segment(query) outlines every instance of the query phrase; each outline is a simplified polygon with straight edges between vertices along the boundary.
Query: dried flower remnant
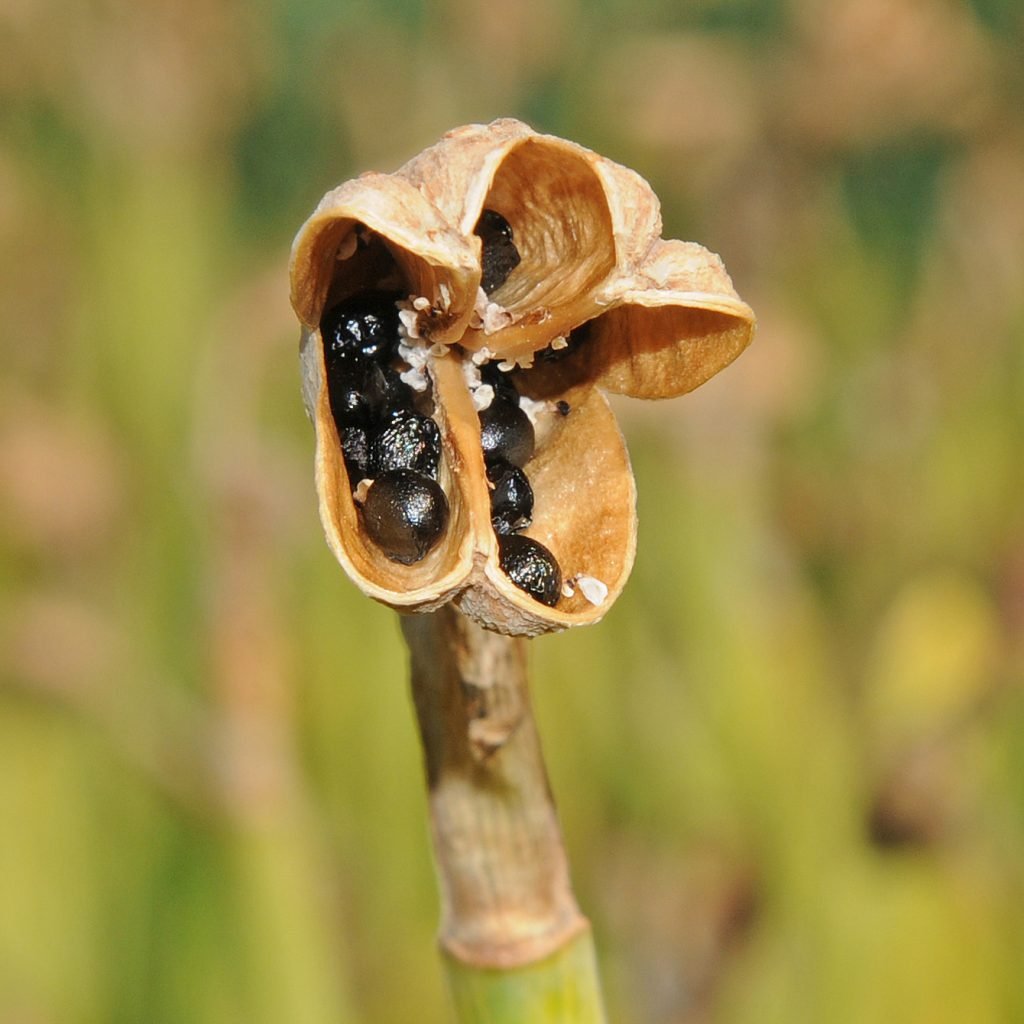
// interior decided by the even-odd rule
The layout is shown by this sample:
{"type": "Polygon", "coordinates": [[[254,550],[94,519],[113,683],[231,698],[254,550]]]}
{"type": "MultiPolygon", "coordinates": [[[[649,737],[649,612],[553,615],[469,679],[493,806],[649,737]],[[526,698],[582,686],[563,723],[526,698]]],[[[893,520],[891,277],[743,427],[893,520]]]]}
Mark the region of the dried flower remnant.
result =
{"type": "Polygon", "coordinates": [[[364,592],[402,611],[431,611],[450,601],[490,630],[528,636],[599,620],[619,595],[631,568],[635,549],[635,492],[628,456],[603,390],[657,399],[691,391],[732,361],[752,339],[754,314],[737,296],[719,259],[695,243],[662,240],[658,201],[640,176],[572,143],[538,133],[509,119],[456,129],[393,174],[366,174],[328,193],[295,239],[291,265],[292,303],[302,323],[303,393],[317,432],[316,476],[321,515],[331,550],[364,592]],[[429,491],[431,508],[422,531],[407,494],[429,491]]]}

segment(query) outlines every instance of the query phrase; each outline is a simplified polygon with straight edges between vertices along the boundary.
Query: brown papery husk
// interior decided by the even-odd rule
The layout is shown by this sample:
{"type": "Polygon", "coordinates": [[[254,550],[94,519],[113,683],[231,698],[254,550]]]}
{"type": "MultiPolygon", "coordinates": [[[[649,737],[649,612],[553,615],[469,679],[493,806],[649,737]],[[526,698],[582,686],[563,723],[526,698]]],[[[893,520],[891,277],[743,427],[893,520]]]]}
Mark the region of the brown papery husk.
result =
{"type": "Polygon", "coordinates": [[[646,399],[675,397],[697,388],[734,360],[751,343],[752,322],[734,313],[672,304],[648,306],[627,303],[586,324],[571,336],[571,345],[564,356],[549,365],[541,364],[535,372],[534,388],[541,397],[555,398],[570,388],[589,381],[608,391],[646,399]]]}
{"type": "Polygon", "coordinates": [[[616,421],[603,394],[587,387],[568,391],[561,397],[571,405],[568,416],[554,418],[550,432],[525,468],[535,497],[533,523],[522,533],[544,544],[553,554],[566,581],[581,573],[598,579],[608,587],[608,595],[600,605],[590,604],[577,586],[572,597],[562,597],[554,609],[541,604],[514,585],[499,567],[496,538],[487,526],[487,536],[480,537],[477,548],[487,556],[475,566],[472,584],[457,597],[458,606],[474,619],[499,632],[529,636],[599,621],[613,604],[629,576],[635,556],[636,534],[636,491],[628,454],[616,421]]]}
{"type": "Polygon", "coordinates": [[[520,263],[490,299],[511,314],[514,323],[494,333],[471,329],[461,343],[471,351],[485,346],[502,359],[521,359],[600,311],[594,294],[615,268],[615,253],[610,212],[600,177],[595,173],[593,154],[572,145],[540,136],[520,141],[499,165],[485,200],[485,207],[499,211],[512,226],[520,263]]]}
{"type": "Polygon", "coordinates": [[[640,175],[573,143],[536,133],[520,122],[507,119],[454,130],[392,175],[367,174],[328,193],[298,234],[291,253],[292,301],[303,325],[301,344],[304,398],[317,432],[316,474],[321,516],[332,551],[363,592],[399,610],[431,610],[450,600],[482,624],[502,633],[532,635],[598,621],[614,603],[632,567],[636,544],[635,488],[622,436],[600,389],[646,398],[672,397],[694,389],[737,357],[753,337],[754,313],[738,297],[719,257],[695,243],[662,240],[659,202],[640,175]],[[326,307],[371,289],[427,299],[402,317],[411,344],[445,343],[447,356],[434,349],[428,361],[443,449],[440,478],[449,502],[449,524],[439,544],[413,567],[392,562],[365,537],[328,402],[319,322],[326,307]],[[476,409],[464,374],[464,360],[485,346],[494,358],[527,367],[512,374],[521,395],[571,405],[569,416],[544,415],[535,456],[524,467],[534,491],[534,521],[525,533],[550,549],[566,579],[590,575],[609,587],[605,601],[590,605],[579,588],[549,609],[516,587],[500,569],[476,409]],[[489,298],[480,291],[482,248],[474,230],[483,209],[494,209],[511,224],[521,261],[489,298]],[[540,353],[562,336],[569,344],[540,353]]]}
{"type": "Polygon", "coordinates": [[[466,238],[470,238],[485,204],[485,198],[497,168],[510,150],[520,141],[536,135],[530,127],[517,120],[505,117],[485,125],[477,124],[463,126],[447,133],[435,144],[425,149],[400,168],[395,175],[408,181],[466,238]]]}
{"type": "MultiPolygon", "coordinates": [[[[496,210],[511,224],[521,263],[488,299],[507,312],[513,323],[497,330],[471,329],[460,341],[469,352],[486,348],[501,359],[522,359],[601,310],[594,294],[616,269],[615,230],[607,190],[617,188],[616,166],[581,146],[554,137],[537,134],[520,122],[506,119],[484,126],[474,126],[451,133],[398,171],[421,190],[451,223],[456,223],[479,245],[472,233],[483,209],[496,210]]],[[[632,216],[657,224],[657,202],[651,191],[637,188],[638,176],[623,175],[622,187],[637,204],[632,216]]]]}
{"type": "Polygon", "coordinates": [[[396,176],[372,173],[350,181],[326,194],[293,243],[290,267],[293,307],[307,328],[316,329],[326,307],[363,288],[395,287],[406,294],[427,297],[438,308],[438,315],[431,318],[431,340],[443,342],[457,341],[465,331],[474,303],[479,281],[477,256],[471,243],[448,225],[437,210],[414,186],[396,176]],[[367,267],[364,251],[356,248],[352,234],[364,227],[377,236],[386,252],[367,267]],[[449,310],[442,310],[441,284],[449,291],[449,310]],[[389,260],[393,266],[377,266],[389,260]]]}
{"type": "Polygon", "coordinates": [[[588,378],[608,391],[646,399],[669,398],[689,392],[704,383],[735,359],[749,345],[752,335],[752,324],[742,317],[716,309],[670,305],[650,306],[629,303],[595,321],[591,344],[580,347],[588,378]],[[675,340],[665,344],[665,337],[675,340]]]}
{"type": "Polygon", "coordinates": [[[663,227],[659,201],[647,181],[631,169],[595,154],[591,154],[593,168],[600,180],[608,202],[616,256],[616,279],[628,278],[643,263],[651,249],[660,239],[663,227]]]}
{"type": "Polygon", "coordinates": [[[534,379],[539,394],[548,397],[585,382],[612,392],[648,399],[675,397],[691,391],[726,367],[752,342],[756,322],[752,310],[737,295],[719,257],[696,243],[656,240],[636,273],[610,281],[601,292],[600,302],[605,311],[570,333],[569,346],[552,361],[539,360],[534,379]]]}

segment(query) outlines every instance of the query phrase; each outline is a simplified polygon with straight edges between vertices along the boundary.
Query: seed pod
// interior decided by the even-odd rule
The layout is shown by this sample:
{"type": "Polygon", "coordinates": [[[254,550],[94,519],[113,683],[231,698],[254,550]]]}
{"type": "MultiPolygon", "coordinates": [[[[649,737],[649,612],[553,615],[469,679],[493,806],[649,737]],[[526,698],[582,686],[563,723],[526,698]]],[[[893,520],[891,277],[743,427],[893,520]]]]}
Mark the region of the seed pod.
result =
{"type": "MultiPolygon", "coordinates": [[[[684,394],[730,363],[753,337],[753,313],[736,295],[719,259],[694,243],[662,240],[658,201],[638,175],[570,142],[534,133],[519,121],[505,120],[455,130],[393,174],[365,174],[328,194],[295,239],[291,267],[292,303],[303,325],[303,391],[317,433],[316,482],[327,540],[343,566],[366,593],[400,610],[431,610],[450,600],[489,629],[527,635],[598,621],[617,598],[631,569],[635,544],[635,494],[628,456],[602,390],[653,398],[684,394]],[[325,310],[357,308],[367,295],[398,295],[403,375],[414,387],[428,389],[441,445],[436,477],[449,509],[447,525],[421,558],[404,565],[369,535],[366,507],[359,511],[331,407],[321,327],[325,310]],[[592,581],[549,605],[524,592],[503,568],[499,544],[527,539],[545,548],[564,577],[592,581]],[[486,466],[497,458],[526,464],[534,500],[529,535],[495,536],[486,466]],[[504,440],[494,442],[492,421],[517,420],[519,413],[529,426],[530,445],[512,443],[516,431],[496,431],[504,440]],[[488,384],[494,413],[477,416],[488,384]],[[514,235],[509,240],[501,223],[483,211],[497,212],[514,235]],[[512,244],[519,262],[506,272],[512,244]]],[[[375,399],[377,422],[412,403],[375,399]]]]}

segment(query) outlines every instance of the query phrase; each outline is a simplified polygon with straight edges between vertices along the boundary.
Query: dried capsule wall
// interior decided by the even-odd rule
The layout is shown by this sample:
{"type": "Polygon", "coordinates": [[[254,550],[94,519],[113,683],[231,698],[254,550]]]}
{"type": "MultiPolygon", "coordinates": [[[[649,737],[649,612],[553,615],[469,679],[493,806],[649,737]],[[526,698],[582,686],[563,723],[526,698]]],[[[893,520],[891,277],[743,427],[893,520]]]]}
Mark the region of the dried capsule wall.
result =
{"type": "MultiPolygon", "coordinates": [[[[398,351],[389,367],[418,391],[429,392],[420,409],[366,438],[368,477],[338,489],[336,479],[317,474],[322,519],[338,559],[365,593],[401,609],[432,610],[451,599],[490,630],[530,635],[598,621],[618,597],[631,569],[635,544],[635,512],[629,461],[612,417],[573,415],[615,366],[617,389],[630,393],[635,360],[638,394],[651,396],[647,378],[658,375],[663,396],[689,391],[735,358],[753,337],[754,315],[736,294],[719,258],[696,244],[659,240],[658,200],[639,176],[571,142],[535,133],[521,122],[508,118],[452,130],[393,175],[366,175],[329,192],[296,236],[292,252],[292,302],[309,338],[319,333],[329,358],[339,316],[346,323],[399,278],[389,351],[398,351]],[[365,517],[375,472],[400,468],[432,477],[430,466],[410,462],[446,450],[455,487],[445,490],[444,505],[463,511],[465,531],[416,539],[398,502],[372,501],[373,518],[365,517]],[[502,463],[526,472],[517,489],[530,506],[530,515],[495,516],[491,478],[502,463]],[[560,464],[561,481],[539,473],[554,448],[571,446],[573,436],[589,458],[560,464]],[[369,528],[373,545],[391,562],[419,568],[403,577],[392,566],[360,562],[369,528]],[[556,502],[542,518],[550,487],[554,495],[569,487],[575,510],[556,502]],[[630,318],[631,331],[604,328],[603,322],[619,311],[630,318]],[[340,294],[348,298],[325,314],[319,304],[340,294]],[[409,534],[401,549],[380,540],[409,534]],[[535,529],[548,528],[508,541],[507,534],[535,529]],[[389,461],[378,458],[382,445],[395,453],[389,461]],[[714,310],[708,325],[698,315],[714,310]]],[[[362,451],[362,435],[342,436],[321,418],[323,389],[337,389],[337,401],[369,406],[369,375],[350,372],[336,385],[314,344],[304,344],[319,462],[336,460],[338,444],[362,451]]]]}

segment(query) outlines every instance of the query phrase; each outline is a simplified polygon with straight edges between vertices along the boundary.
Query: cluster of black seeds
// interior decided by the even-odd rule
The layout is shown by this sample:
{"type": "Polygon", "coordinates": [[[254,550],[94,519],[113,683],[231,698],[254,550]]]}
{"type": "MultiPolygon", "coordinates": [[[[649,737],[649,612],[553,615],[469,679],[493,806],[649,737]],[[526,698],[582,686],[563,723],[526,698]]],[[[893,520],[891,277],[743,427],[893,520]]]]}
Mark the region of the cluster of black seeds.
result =
{"type": "Polygon", "coordinates": [[[414,409],[415,394],[396,369],[400,336],[396,293],[372,291],[347,299],[324,313],[321,324],[329,401],[353,489],[364,479],[372,479],[362,507],[363,523],[370,538],[391,560],[410,565],[422,559],[439,540],[448,522],[448,502],[438,480],[441,452],[440,434],[434,420],[414,409]]]}
{"type": "MultiPolygon", "coordinates": [[[[561,572],[553,555],[544,545],[518,533],[532,523],[534,495],[523,467],[533,454],[535,441],[532,423],[520,406],[519,395],[510,378],[499,370],[496,362],[490,362],[481,367],[481,380],[492,387],[494,396],[490,405],[479,413],[482,445],[488,479],[491,485],[491,524],[498,538],[500,566],[515,585],[545,605],[555,606],[561,593],[561,572]]],[[[521,261],[509,222],[495,210],[484,209],[474,230],[482,242],[482,289],[488,296],[500,288],[521,261]]]]}
{"type": "MultiPolygon", "coordinates": [[[[371,291],[349,298],[324,313],[321,324],[329,401],[352,488],[367,478],[372,481],[362,500],[361,515],[368,536],[391,560],[409,565],[421,560],[441,538],[448,521],[448,502],[438,480],[441,457],[440,435],[434,420],[415,409],[415,393],[397,371],[399,338],[398,293],[371,291]]],[[[515,585],[545,605],[555,606],[561,593],[561,572],[553,555],[544,545],[519,533],[532,523],[534,495],[523,467],[533,455],[535,440],[532,422],[520,405],[519,394],[511,379],[492,362],[481,367],[482,380],[493,388],[493,401],[480,413],[481,439],[491,494],[491,522],[498,537],[500,566],[515,585]]],[[[482,289],[489,295],[502,286],[520,261],[510,225],[498,212],[484,209],[474,231],[482,240],[482,289]]]]}
{"type": "Polygon", "coordinates": [[[534,501],[533,491],[523,468],[534,452],[535,437],[532,422],[520,406],[518,393],[510,378],[491,361],[481,368],[482,381],[493,388],[494,396],[489,406],[479,412],[481,439],[488,478],[491,484],[491,524],[498,537],[500,566],[515,585],[545,605],[554,607],[561,593],[561,573],[555,557],[544,545],[518,533],[531,524],[534,501]]]}

